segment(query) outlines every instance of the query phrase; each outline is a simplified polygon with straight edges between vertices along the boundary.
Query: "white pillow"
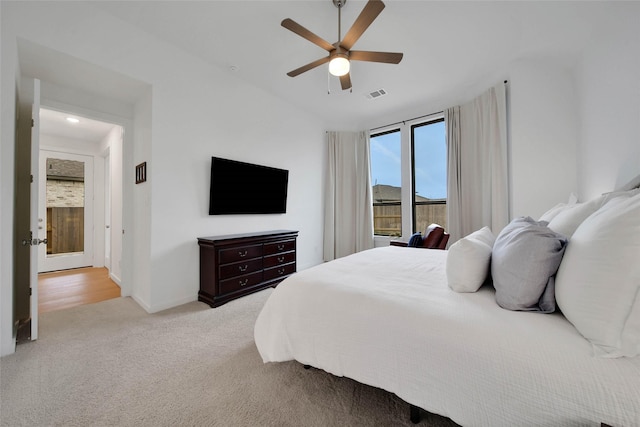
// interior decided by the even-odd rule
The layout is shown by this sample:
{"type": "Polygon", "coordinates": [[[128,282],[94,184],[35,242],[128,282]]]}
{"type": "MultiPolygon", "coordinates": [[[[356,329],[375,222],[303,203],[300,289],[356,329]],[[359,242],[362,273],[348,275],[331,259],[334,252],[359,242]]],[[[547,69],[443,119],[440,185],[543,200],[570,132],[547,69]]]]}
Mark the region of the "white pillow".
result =
{"type": "Polygon", "coordinates": [[[457,241],[449,248],[446,263],[446,269],[448,286],[453,290],[457,292],[476,292],[482,285],[486,279],[489,270],[493,243],[495,242],[495,237],[488,226],[483,228],[457,241]]]}
{"type": "Polygon", "coordinates": [[[593,213],[600,208],[605,200],[605,196],[599,196],[585,203],[578,203],[563,210],[550,220],[548,226],[550,229],[567,237],[571,237],[580,224],[593,213]]]}
{"type": "Polygon", "coordinates": [[[556,216],[561,212],[570,208],[577,204],[577,197],[574,193],[570,193],[569,199],[567,203],[560,203],[554,206],[547,211],[540,217],[538,221],[544,221],[549,222],[556,216]]]}
{"type": "Polygon", "coordinates": [[[556,301],[565,316],[579,332],[593,344],[596,354],[608,357],[635,356],[640,355],[640,194],[630,197],[619,197],[612,200],[584,221],[575,232],[567,248],[556,278],[556,301]]]}
{"type": "Polygon", "coordinates": [[[467,239],[476,240],[480,241],[484,243],[493,248],[496,238],[489,227],[486,226],[466,236],[467,239]]]}
{"type": "Polygon", "coordinates": [[[567,237],[571,237],[580,224],[588,217],[610,201],[619,197],[632,197],[637,194],[640,194],[640,189],[625,191],[615,191],[598,196],[584,203],[578,203],[572,206],[569,205],[560,211],[550,221],[548,225],[550,229],[567,237]]]}
{"type": "Polygon", "coordinates": [[[622,197],[632,197],[638,194],[640,194],[640,188],[635,188],[637,189],[615,191],[602,194],[603,201],[603,205],[611,200],[615,198],[622,197]]]}
{"type": "Polygon", "coordinates": [[[554,218],[561,212],[572,207],[574,205],[570,205],[566,203],[559,203],[551,208],[547,211],[540,217],[538,221],[544,221],[549,222],[554,218]]]}

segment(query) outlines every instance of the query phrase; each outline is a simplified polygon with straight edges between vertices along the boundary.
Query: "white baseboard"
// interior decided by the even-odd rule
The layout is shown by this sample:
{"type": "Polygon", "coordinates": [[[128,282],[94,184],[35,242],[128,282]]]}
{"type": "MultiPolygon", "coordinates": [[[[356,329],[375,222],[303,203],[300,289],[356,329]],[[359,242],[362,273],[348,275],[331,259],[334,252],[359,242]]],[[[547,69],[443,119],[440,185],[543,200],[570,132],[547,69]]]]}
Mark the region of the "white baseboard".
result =
{"type": "Polygon", "coordinates": [[[116,283],[120,288],[122,288],[121,283],[121,279],[113,274],[111,271],[109,271],[109,275],[110,279],[116,283]]]}
{"type": "Polygon", "coordinates": [[[136,296],[132,294],[131,298],[139,305],[148,313],[151,313],[150,308],[150,307],[136,296]]]}
{"type": "Polygon", "coordinates": [[[192,302],[197,300],[197,296],[190,296],[179,299],[174,301],[156,305],[151,306],[147,304],[138,298],[134,295],[131,297],[146,311],[151,314],[179,306],[188,303],[192,302]]]}

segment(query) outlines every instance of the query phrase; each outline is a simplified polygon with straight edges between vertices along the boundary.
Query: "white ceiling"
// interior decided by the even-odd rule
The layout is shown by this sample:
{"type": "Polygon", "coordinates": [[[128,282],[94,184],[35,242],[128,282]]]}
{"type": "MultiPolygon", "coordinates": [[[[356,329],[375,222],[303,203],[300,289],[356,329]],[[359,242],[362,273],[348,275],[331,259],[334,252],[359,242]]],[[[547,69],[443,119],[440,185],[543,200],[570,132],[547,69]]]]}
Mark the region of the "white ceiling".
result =
{"type": "MultiPolygon", "coordinates": [[[[524,57],[549,56],[573,62],[582,48],[602,26],[608,11],[621,8],[610,2],[506,2],[412,1],[386,0],[386,7],[355,45],[356,50],[404,52],[404,59],[397,65],[357,62],[352,63],[353,93],[340,90],[337,78],[333,77],[329,95],[327,64],[293,78],[286,76],[287,72],[326,55],[324,50],[279,25],[284,18],[290,18],[331,43],[338,41],[337,10],[331,0],[265,1],[229,1],[119,1],[97,2],[96,6],[128,22],[213,64],[326,120],[330,123],[361,122],[402,110],[415,110],[416,106],[446,98],[472,96],[468,90],[490,78],[499,79],[505,76],[495,76],[511,61],[524,57]],[[382,87],[389,94],[376,100],[368,100],[365,95],[382,87]]],[[[364,1],[348,0],[342,11],[343,35],[366,5],[364,1]]]]}
{"type": "MultiPolygon", "coordinates": [[[[404,52],[404,58],[399,65],[352,62],[353,92],[341,91],[337,77],[329,78],[326,64],[294,78],[287,77],[288,72],[327,54],[324,50],[279,25],[284,18],[290,18],[331,43],[338,41],[337,9],[330,0],[272,1],[268,0],[248,1],[210,1],[93,1],[87,3],[108,13],[235,75],[262,90],[269,92],[322,119],[333,128],[379,124],[381,120],[409,119],[404,112],[423,111],[427,114],[452,102],[462,102],[503,78],[509,64],[520,59],[535,58],[551,58],[570,67],[578,58],[582,49],[626,12],[624,2],[536,1],[489,2],[479,1],[419,1],[385,0],[386,7],[353,47],[357,50],[404,52]],[[366,94],[383,88],[389,95],[372,100],[367,99],[366,94]]],[[[342,34],[347,31],[365,5],[365,1],[349,0],[342,10],[342,34]]]]}
{"type": "Polygon", "coordinates": [[[72,114],[41,108],[39,116],[40,118],[40,133],[59,137],[68,138],[95,144],[100,143],[116,125],[98,121],[72,114]],[[69,122],[66,118],[74,118],[79,121],[75,123],[69,122]]]}

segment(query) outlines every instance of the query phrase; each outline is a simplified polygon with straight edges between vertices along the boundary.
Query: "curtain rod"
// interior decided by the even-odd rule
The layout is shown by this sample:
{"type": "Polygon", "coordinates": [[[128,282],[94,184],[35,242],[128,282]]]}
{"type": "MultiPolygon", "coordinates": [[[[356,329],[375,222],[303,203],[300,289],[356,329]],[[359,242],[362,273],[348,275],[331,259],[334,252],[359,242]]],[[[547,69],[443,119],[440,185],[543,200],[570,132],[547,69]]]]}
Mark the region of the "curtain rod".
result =
{"type": "Polygon", "coordinates": [[[370,129],[370,131],[373,131],[384,128],[400,124],[406,124],[406,122],[409,122],[423,118],[429,117],[435,115],[444,113],[444,111],[438,111],[440,112],[436,112],[425,115],[419,116],[411,119],[399,121],[399,122],[389,124],[370,129]]]}
{"type": "MultiPolygon", "coordinates": [[[[409,122],[423,118],[429,117],[438,114],[442,114],[445,112],[443,111],[438,111],[440,112],[435,112],[430,114],[424,115],[410,119],[397,122],[385,125],[370,129],[370,131],[373,131],[396,125],[402,124],[406,124],[406,122],[409,122]]],[[[504,84],[508,84],[508,80],[504,80],[504,84]]]]}

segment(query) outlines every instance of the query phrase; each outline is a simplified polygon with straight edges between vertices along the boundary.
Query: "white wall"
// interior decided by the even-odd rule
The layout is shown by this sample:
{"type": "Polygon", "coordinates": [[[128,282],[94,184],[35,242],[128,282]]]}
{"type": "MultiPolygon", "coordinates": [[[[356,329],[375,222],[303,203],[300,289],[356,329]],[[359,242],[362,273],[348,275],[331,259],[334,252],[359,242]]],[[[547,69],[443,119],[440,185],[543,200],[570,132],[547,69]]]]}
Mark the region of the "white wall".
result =
{"type": "Polygon", "coordinates": [[[593,197],[622,185],[640,173],[640,49],[638,45],[640,38],[640,26],[637,21],[640,16],[640,3],[626,3],[626,13],[620,14],[591,46],[585,52],[577,77],[580,96],[580,145],[578,162],[579,191],[581,196],[586,199],[593,197]]]}
{"type": "Polygon", "coordinates": [[[153,185],[153,164],[151,160],[152,144],[145,143],[152,140],[152,94],[150,89],[145,94],[143,98],[136,103],[135,112],[133,157],[136,165],[147,160],[147,183],[136,185],[132,189],[132,200],[127,200],[134,205],[134,216],[133,221],[135,225],[136,237],[124,250],[129,252],[124,254],[126,258],[134,258],[134,266],[131,270],[131,281],[137,285],[131,290],[132,297],[147,310],[151,310],[150,304],[152,292],[151,285],[151,261],[150,257],[151,249],[151,220],[152,215],[151,206],[151,189],[153,185]]]}
{"type": "Polygon", "coordinates": [[[530,60],[521,60],[511,64],[509,72],[511,112],[511,136],[510,157],[511,195],[511,217],[530,216],[536,219],[548,209],[560,202],[566,202],[572,192],[577,193],[577,166],[576,161],[578,138],[577,98],[575,93],[573,71],[553,58],[539,58],[530,60]]]}
{"type": "Polygon", "coordinates": [[[131,222],[123,224],[123,263],[131,262],[132,295],[143,307],[152,312],[196,299],[199,282],[197,237],[202,236],[273,229],[293,229],[301,231],[298,241],[298,265],[301,270],[322,261],[322,207],[325,128],[323,123],[257,88],[245,84],[227,71],[207,64],[116,19],[85,4],[73,3],[3,3],[3,44],[7,30],[7,44],[15,44],[18,37],[131,77],[147,84],[153,89],[135,106],[134,144],[129,155],[125,146],[123,209],[133,209],[131,222]],[[288,169],[290,182],[287,214],[213,217],[207,213],[210,159],[214,155],[288,169]],[[136,186],[133,182],[133,165],[147,161],[148,182],[136,186]]]}
{"type": "Polygon", "coordinates": [[[152,306],[165,308],[172,301],[189,301],[197,291],[199,276],[196,237],[203,236],[274,229],[289,229],[300,230],[298,259],[299,270],[321,262],[322,222],[322,186],[325,132],[323,128],[311,118],[237,80],[228,78],[225,86],[220,86],[218,81],[199,75],[206,70],[190,65],[182,73],[184,79],[163,87],[154,86],[153,101],[153,144],[151,159],[146,159],[152,167],[150,179],[153,218],[151,226],[151,283],[168,282],[175,285],[158,288],[152,293],[152,306]],[[208,216],[208,199],[211,156],[213,155],[290,170],[287,215],[208,216]],[[172,99],[175,107],[169,116],[165,116],[160,99],[172,99]],[[194,100],[203,99],[202,93],[209,94],[196,109],[190,108],[194,100]],[[167,143],[159,149],[155,142],[161,135],[167,143]]]}

